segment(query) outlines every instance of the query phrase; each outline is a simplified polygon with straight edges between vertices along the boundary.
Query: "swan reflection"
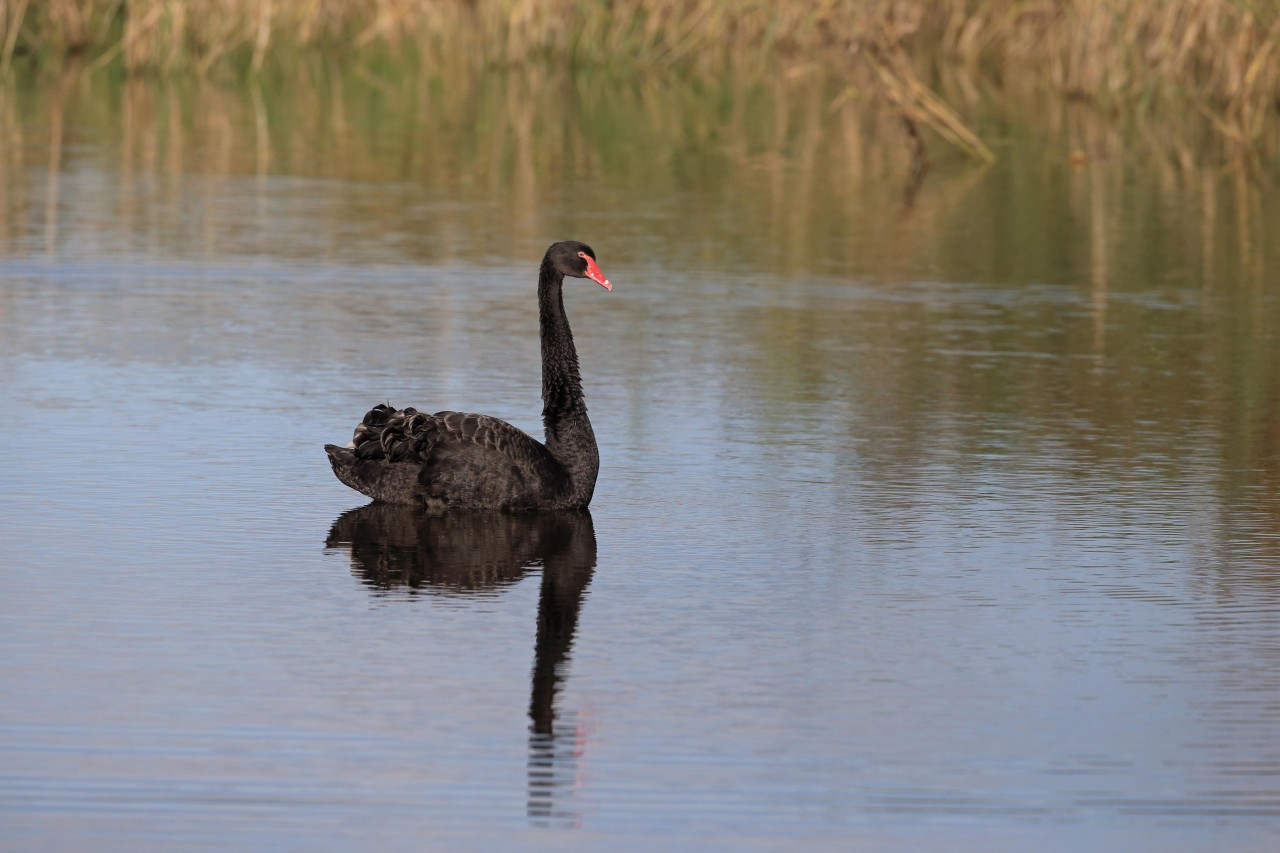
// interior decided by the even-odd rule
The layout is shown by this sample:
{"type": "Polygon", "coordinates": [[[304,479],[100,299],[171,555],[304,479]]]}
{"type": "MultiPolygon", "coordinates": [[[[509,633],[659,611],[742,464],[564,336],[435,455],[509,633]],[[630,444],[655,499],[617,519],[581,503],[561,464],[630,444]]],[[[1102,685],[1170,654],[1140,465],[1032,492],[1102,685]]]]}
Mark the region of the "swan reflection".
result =
{"type": "Polygon", "coordinates": [[[542,575],[530,691],[527,814],[538,824],[576,823],[579,815],[556,804],[556,793],[575,784],[583,737],[575,715],[559,713],[555,702],[563,684],[581,607],[596,565],[596,543],[591,515],[586,510],[521,514],[486,512],[425,515],[411,507],[376,503],[346,512],[334,522],[325,545],[349,552],[353,574],[375,590],[407,589],[441,595],[484,594],[513,584],[542,564],[542,575]]]}

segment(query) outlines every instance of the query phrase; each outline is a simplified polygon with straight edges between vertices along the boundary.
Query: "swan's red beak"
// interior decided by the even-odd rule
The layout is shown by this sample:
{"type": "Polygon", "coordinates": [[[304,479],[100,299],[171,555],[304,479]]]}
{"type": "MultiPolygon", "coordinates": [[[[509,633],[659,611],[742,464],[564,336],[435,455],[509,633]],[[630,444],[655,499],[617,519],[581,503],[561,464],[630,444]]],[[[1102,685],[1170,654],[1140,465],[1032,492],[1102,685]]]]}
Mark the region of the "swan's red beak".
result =
{"type": "Polygon", "coordinates": [[[607,290],[611,291],[612,285],[599,268],[594,259],[582,252],[582,256],[586,263],[586,267],[585,276],[599,284],[607,290]]]}

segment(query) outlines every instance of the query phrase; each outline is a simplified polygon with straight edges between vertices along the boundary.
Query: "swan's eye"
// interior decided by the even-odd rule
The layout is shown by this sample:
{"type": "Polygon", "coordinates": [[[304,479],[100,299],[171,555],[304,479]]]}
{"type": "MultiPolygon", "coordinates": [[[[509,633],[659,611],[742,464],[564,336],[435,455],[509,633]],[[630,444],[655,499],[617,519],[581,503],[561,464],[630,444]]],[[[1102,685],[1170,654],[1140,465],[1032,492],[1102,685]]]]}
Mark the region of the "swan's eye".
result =
{"type": "Polygon", "coordinates": [[[583,258],[584,260],[588,258],[587,254],[584,252],[580,251],[577,253],[579,257],[583,258]]]}

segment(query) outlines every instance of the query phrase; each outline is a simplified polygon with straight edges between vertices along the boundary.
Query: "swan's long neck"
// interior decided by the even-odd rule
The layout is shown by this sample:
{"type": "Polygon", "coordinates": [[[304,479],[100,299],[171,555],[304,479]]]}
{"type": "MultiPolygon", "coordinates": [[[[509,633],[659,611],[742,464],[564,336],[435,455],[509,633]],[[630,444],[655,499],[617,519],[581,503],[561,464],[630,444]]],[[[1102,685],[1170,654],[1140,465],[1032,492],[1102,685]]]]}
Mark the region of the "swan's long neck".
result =
{"type": "Polygon", "coordinates": [[[570,503],[585,506],[592,496],[599,468],[598,450],[583,396],[576,349],[564,309],[562,292],[563,274],[552,267],[550,259],[545,259],[540,272],[538,293],[543,381],[543,417],[548,451],[565,467],[570,479],[570,503]]]}

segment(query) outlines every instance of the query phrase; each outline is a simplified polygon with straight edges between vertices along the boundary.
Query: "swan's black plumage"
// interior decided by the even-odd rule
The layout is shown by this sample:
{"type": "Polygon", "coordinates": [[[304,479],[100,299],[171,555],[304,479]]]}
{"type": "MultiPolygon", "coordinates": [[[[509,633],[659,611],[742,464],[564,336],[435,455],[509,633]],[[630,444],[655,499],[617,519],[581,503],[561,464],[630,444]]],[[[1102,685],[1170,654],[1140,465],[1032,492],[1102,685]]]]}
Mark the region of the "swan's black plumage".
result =
{"type": "Polygon", "coordinates": [[[429,415],[413,408],[397,409],[389,404],[376,405],[357,426],[350,446],[325,445],[336,475],[345,484],[377,500],[401,504],[420,504],[430,509],[457,507],[489,509],[569,509],[586,507],[591,500],[599,468],[598,448],[584,402],[576,350],[563,305],[562,283],[565,276],[588,277],[610,290],[611,285],[597,267],[593,250],[585,244],[567,240],[550,246],[540,266],[538,296],[542,361],[545,445],[500,419],[485,415],[444,411],[429,415]]]}

